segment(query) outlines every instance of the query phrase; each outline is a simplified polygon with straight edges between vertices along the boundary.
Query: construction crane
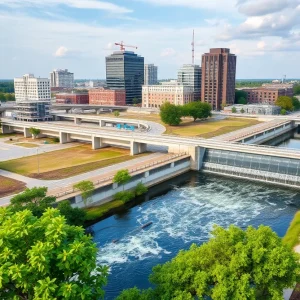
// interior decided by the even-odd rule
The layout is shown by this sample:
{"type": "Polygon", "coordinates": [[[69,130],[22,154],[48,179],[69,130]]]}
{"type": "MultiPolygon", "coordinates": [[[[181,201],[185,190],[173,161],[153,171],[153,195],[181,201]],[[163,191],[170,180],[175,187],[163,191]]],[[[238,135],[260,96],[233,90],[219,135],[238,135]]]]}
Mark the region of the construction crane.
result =
{"type": "Polygon", "coordinates": [[[195,59],[195,42],[194,29],[193,32],[193,38],[191,46],[192,44],[192,65],[194,65],[195,59]]]}
{"type": "Polygon", "coordinates": [[[120,43],[115,43],[115,45],[120,46],[120,50],[123,51],[125,51],[125,47],[134,48],[134,49],[138,49],[138,47],[130,45],[125,45],[122,40],[120,43]]]}

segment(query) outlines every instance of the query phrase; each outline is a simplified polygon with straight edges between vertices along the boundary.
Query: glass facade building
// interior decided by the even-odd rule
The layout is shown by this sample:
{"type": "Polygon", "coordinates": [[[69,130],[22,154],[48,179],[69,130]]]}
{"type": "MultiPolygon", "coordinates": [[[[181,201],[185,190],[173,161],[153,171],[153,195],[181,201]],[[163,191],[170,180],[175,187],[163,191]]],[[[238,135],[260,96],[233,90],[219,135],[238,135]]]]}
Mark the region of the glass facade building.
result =
{"type": "Polygon", "coordinates": [[[144,58],[130,51],[116,51],[111,55],[106,58],[106,79],[107,87],[113,90],[126,90],[126,104],[133,104],[133,99],[137,98],[140,103],[142,100],[142,86],[144,82],[144,58]]]}

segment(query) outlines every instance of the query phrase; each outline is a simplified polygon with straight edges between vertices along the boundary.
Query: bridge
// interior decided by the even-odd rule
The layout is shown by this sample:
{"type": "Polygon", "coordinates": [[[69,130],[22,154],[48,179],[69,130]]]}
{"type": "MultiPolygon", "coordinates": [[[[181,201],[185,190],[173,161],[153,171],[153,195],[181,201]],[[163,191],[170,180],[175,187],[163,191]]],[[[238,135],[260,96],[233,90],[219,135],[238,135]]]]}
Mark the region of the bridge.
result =
{"type": "Polygon", "coordinates": [[[81,109],[82,111],[89,110],[95,110],[98,114],[104,111],[124,111],[128,109],[128,107],[124,106],[119,106],[99,105],[79,104],[59,104],[53,103],[51,106],[51,110],[56,111],[62,110],[67,112],[68,113],[74,109],[81,109]]]}
{"type": "MultiPolygon", "coordinates": [[[[92,143],[92,149],[99,149],[104,147],[113,146],[129,148],[132,156],[147,151],[147,145],[153,145],[164,146],[168,148],[168,153],[185,153],[191,156],[191,170],[203,170],[209,172],[242,178],[248,178],[296,187],[300,187],[300,151],[266,146],[237,143],[219,140],[195,138],[189,138],[166,135],[152,135],[133,132],[111,130],[100,128],[89,128],[83,127],[73,124],[56,124],[55,122],[41,123],[34,123],[34,127],[41,129],[41,135],[53,137],[59,137],[62,144],[74,141],[84,141],[92,143]]],[[[2,119],[2,123],[3,133],[19,132],[24,134],[25,137],[30,137],[29,128],[32,127],[32,123],[23,122],[6,119],[2,119]]]]}

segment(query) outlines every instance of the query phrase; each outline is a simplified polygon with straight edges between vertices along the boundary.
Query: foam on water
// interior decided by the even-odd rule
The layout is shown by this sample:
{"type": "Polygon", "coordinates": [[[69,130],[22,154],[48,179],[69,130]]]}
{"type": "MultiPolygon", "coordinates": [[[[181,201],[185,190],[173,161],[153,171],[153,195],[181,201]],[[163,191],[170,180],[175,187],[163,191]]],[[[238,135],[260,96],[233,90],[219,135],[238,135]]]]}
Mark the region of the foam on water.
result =
{"type": "Polygon", "coordinates": [[[139,207],[135,209],[135,222],[137,228],[150,221],[154,223],[145,230],[126,231],[117,243],[108,242],[100,246],[98,258],[98,263],[114,266],[139,260],[140,261],[165,254],[166,255],[172,253],[172,247],[163,242],[166,240],[175,242],[179,240],[184,243],[189,243],[194,242],[199,243],[208,239],[211,230],[214,224],[216,224],[226,227],[230,224],[234,224],[241,227],[245,227],[267,207],[272,207],[272,213],[276,218],[276,213],[287,208],[288,201],[293,201],[293,196],[297,194],[290,191],[273,188],[265,188],[262,186],[244,182],[240,185],[236,182],[232,180],[219,179],[214,181],[210,180],[195,187],[189,187],[175,188],[166,195],[159,197],[152,201],[144,203],[139,207]],[[279,192],[283,195],[284,201],[280,203],[273,200],[274,194],[279,192]]]}

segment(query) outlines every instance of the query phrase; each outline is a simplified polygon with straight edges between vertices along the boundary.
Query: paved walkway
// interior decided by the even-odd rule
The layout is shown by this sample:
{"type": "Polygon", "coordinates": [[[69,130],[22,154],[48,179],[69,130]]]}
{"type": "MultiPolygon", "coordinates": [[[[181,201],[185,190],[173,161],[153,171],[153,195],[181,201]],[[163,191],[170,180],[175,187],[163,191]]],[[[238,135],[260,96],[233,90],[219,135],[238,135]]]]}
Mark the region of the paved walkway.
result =
{"type": "MultiPolygon", "coordinates": [[[[0,175],[24,182],[26,183],[28,188],[39,186],[45,186],[51,189],[55,189],[64,188],[68,186],[86,179],[101,175],[106,175],[110,172],[115,172],[121,169],[128,168],[133,168],[137,166],[144,165],[152,161],[157,160],[161,157],[165,156],[166,154],[159,153],[156,153],[141,157],[121,163],[110,166],[78,175],[69,178],[57,180],[40,180],[27,177],[14,173],[2,170],[0,170],[0,175]]],[[[8,204],[12,196],[8,196],[6,197],[0,198],[0,206],[8,204]]]]}

